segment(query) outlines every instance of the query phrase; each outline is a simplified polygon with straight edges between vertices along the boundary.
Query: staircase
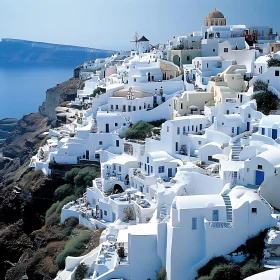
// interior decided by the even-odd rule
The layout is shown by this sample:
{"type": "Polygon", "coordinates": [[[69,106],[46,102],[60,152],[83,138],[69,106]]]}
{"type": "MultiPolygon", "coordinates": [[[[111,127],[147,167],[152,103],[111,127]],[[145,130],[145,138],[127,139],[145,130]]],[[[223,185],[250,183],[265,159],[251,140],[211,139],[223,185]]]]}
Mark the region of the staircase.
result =
{"type": "Polygon", "coordinates": [[[103,188],[102,179],[100,178],[96,178],[95,181],[97,188],[102,192],[103,192],[103,188]]]}
{"type": "Polygon", "coordinates": [[[227,222],[232,222],[232,207],[230,197],[227,195],[222,195],[223,199],[225,203],[226,207],[227,222]]]}
{"type": "Polygon", "coordinates": [[[167,209],[165,204],[163,204],[163,206],[161,208],[159,216],[159,221],[162,222],[162,220],[166,217],[167,213],[167,209]]]}
{"type": "Polygon", "coordinates": [[[98,127],[96,119],[94,117],[93,122],[93,126],[91,132],[92,133],[97,133],[98,131],[98,127]]]}
{"type": "Polygon", "coordinates": [[[235,139],[232,143],[231,148],[231,160],[234,161],[238,161],[239,159],[240,154],[241,150],[241,145],[240,138],[235,139]]]}

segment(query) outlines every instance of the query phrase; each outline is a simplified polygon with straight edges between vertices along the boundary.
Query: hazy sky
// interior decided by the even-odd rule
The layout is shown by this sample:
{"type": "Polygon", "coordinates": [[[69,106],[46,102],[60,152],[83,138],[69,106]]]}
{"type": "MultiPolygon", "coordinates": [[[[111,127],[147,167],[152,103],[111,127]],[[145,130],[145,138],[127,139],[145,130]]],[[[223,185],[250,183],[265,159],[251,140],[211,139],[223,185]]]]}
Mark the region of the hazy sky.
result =
{"type": "Polygon", "coordinates": [[[273,27],[274,31],[280,32],[280,22],[279,18],[280,6],[280,0],[152,0],[38,0],[0,0],[0,38],[13,38],[47,42],[117,50],[122,49],[128,49],[132,47],[131,41],[136,30],[141,35],[145,35],[153,44],[166,41],[174,36],[187,35],[192,31],[199,30],[204,23],[204,19],[210,11],[215,8],[223,13],[227,19],[227,24],[263,25],[273,27]]]}

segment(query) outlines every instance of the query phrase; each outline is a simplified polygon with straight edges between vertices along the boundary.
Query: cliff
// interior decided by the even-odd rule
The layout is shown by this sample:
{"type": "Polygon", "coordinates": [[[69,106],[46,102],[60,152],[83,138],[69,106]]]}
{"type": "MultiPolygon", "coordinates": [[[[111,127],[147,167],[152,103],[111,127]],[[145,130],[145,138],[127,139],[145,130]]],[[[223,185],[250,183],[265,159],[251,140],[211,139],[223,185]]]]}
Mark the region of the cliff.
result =
{"type": "Polygon", "coordinates": [[[0,64],[7,64],[11,65],[17,63],[23,63],[50,64],[52,65],[57,64],[70,65],[74,67],[82,63],[87,60],[93,60],[97,58],[104,58],[110,56],[116,52],[114,51],[91,48],[72,46],[45,43],[22,40],[13,39],[9,39],[5,38],[0,41],[0,64]]]}
{"type": "Polygon", "coordinates": [[[46,117],[50,120],[54,120],[56,119],[56,115],[55,108],[60,104],[65,101],[67,101],[74,100],[80,83],[80,79],[73,78],[56,86],[47,90],[46,94],[46,98],[42,105],[42,106],[39,107],[39,112],[42,116],[46,117]]]}

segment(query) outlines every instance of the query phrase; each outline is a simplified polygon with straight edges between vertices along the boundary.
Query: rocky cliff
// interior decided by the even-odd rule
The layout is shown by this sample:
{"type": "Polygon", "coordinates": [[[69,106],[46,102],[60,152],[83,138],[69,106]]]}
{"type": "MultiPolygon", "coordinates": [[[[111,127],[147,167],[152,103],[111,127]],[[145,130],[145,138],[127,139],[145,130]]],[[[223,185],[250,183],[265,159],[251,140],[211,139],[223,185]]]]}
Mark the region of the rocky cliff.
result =
{"type": "Polygon", "coordinates": [[[37,113],[32,113],[19,120],[12,119],[8,119],[0,121],[0,130],[5,131],[6,140],[0,144],[0,257],[0,279],[10,279],[17,280],[28,275],[30,279],[52,279],[58,268],[54,264],[52,259],[52,265],[49,264],[49,258],[56,255],[57,250],[64,245],[65,236],[63,230],[60,226],[49,227],[48,229],[44,228],[46,211],[54,201],[53,200],[54,190],[64,182],[60,179],[49,178],[38,172],[30,172],[28,165],[31,156],[34,154],[45,139],[48,128],[57,126],[54,113],[56,106],[63,102],[71,100],[75,97],[77,88],[80,83],[79,79],[71,79],[48,90],[46,94],[46,100],[42,105],[37,113]],[[50,242],[54,243],[45,249],[45,247],[50,242]],[[40,229],[40,233],[35,231],[40,229]]]}

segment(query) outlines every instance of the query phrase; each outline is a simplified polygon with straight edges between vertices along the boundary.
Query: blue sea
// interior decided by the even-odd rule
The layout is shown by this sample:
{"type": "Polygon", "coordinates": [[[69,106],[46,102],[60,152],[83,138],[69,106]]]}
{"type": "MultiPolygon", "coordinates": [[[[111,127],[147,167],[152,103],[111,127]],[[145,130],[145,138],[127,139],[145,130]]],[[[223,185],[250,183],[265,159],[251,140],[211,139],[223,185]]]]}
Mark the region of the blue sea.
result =
{"type": "Polygon", "coordinates": [[[38,111],[38,108],[45,99],[45,94],[47,89],[53,87],[57,84],[67,80],[73,76],[73,71],[74,67],[70,66],[44,66],[25,65],[19,66],[0,66],[0,119],[7,118],[16,118],[20,119],[23,115],[38,111]]]}

